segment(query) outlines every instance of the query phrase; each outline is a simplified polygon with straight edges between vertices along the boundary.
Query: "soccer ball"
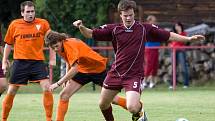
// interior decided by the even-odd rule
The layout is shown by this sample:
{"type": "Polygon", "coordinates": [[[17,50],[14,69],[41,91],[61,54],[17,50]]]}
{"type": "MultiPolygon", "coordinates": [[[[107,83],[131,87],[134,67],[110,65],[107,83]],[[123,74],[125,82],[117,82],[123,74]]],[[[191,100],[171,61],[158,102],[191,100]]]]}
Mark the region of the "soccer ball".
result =
{"type": "Polygon", "coordinates": [[[189,120],[184,118],[180,118],[175,121],[189,121],[189,120]]]}

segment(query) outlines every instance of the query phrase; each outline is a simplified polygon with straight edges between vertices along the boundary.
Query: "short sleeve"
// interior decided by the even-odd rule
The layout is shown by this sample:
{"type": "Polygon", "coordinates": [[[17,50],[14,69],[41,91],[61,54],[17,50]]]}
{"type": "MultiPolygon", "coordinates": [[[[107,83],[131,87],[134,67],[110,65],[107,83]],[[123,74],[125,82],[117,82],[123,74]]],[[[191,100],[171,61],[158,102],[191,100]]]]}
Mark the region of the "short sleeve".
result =
{"type": "Polygon", "coordinates": [[[114,25],[104,25],[99,28],[93,29],[93,39],[97,41],[111,41],[113,37],[112,34],[113,28],[114,30],[114,25]]]}
{"type": "Polygon", "coordinates": [[[9,26],[7,31],[5,37],[4,41],[8,44],[10,45],[14,44],[14,29],[15,31],[14,27],[14,23],[11,23],[9,26]]]}
{"type": "Polygon", "coordinates": [[[170,35],[170,32],[167,31],[156,26],[152,24],[148,24],[144,27],[146,27],[146,37],[147,41],[163,42],[165,42],[169,39],[170,35]]]}
{"type": "Polygon", "coordinates": [[[50,29],[50,25],[48,21],[46,20],[44,20],[44,31],[46,32],[50,29]]]}

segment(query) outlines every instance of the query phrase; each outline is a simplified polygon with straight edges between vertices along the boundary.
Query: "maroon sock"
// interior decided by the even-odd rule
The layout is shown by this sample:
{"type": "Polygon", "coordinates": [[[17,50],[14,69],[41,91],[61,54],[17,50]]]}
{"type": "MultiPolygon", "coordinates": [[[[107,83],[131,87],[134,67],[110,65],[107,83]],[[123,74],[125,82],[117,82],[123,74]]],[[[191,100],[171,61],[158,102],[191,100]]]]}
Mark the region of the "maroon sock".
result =
{"type": "Polygon", "coordinates": [[[104,116],[106,121],[114,121],[114,118],[112,112],[112,106],[109,107],[109,108],[105,110],[101,110],[103,115],[104,116]]]}

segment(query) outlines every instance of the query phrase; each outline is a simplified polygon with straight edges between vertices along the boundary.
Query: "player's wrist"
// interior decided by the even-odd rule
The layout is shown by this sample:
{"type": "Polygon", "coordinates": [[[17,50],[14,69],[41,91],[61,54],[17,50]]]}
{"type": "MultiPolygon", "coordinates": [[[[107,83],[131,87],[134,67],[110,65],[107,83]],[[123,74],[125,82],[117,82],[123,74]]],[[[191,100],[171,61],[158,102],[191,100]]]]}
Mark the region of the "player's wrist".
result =
{"type": "Polygon", "coordinates": [[[84,27],[83,24],[81,24],[77,27],[80,29],[84,27]]]}
{"type": "Polygon", "coordinates": [[[8,59],[3,58],[2,61],[2,63],[7,63],[8,59]]]}
{"type": "Polygon", "coordinates": [[[59,86],[61,86],[61,84],[59,82],[55,83],[59,86]]]}

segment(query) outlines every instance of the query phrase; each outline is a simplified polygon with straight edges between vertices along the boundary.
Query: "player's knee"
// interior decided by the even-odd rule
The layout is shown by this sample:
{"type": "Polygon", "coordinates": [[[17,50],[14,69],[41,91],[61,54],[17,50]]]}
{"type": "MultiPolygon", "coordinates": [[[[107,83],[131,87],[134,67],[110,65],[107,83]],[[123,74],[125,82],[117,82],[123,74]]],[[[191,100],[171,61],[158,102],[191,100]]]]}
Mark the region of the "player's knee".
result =
{"type": "Polygon", "coordinates": [[[71,97],[68,93],[64,92],[63,92],[61,93],[60,94],[60,99],[67,100],[69,100],[70,96],[71,97]]]}
{"type": "Polygon", "coordinates": [[[18,88],[16,89],[11,89],[9,88],[7,92],[8,94],[15,95],[17,92],[18,88]]]}
{"type": "Polygon", "coordinates": [[[43,91],[48,91],[51,84],[50,84],[49,80],[45,79],[45,80],[40,81],[41,89],[42,87],[43,91]]]}
{"type": "Polygon", "coordinates": [[[0,85],[0,92],[4,92],[7,88],[8,87],[5,83],[5,85],[0,85]]]}
{"type": "Polygon", "coordinates": [[[129,104],[127,107],[128,111],[131,113],[135,114],[139,112],[140,108],[138,104],[129,104]]]}
{"type": "Polygon", "coordinates": [[[99,102],[99,106],[101,110],[107,109],[107,108],[111,105],[107,103],[102,99],[100,99],[99,102]]]}

